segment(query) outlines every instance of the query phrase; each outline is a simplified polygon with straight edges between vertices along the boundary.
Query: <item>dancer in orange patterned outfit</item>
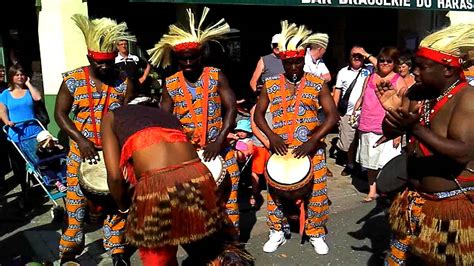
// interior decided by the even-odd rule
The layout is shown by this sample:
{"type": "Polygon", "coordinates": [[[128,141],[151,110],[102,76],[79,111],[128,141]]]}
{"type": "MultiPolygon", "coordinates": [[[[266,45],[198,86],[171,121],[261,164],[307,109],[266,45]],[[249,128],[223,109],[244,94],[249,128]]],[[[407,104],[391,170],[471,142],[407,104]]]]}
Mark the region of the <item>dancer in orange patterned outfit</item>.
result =
{"type": "MultiPolygon", "coordinates": [[[[97,19],[92,21],[81,15],[74,15],[73,19],[84,34],[88,50],[89,66],[81,67],[63,74],[63,80],[56,100],[55,115],[58,124],[70,137],[70,150],[67,160],[67,192],[66,196],[67,226],[61,237],[59,249],[62,264],[69,261],[74,261],[76,256],[80,254],[84,245],[83,224],[87,203],[79,184],[77,175],[81,163],[92,163],[100,159],[96,151],[101,148],[100,126],[102,117],[106,112],[121,106],[132,91],[126,80],[117,75],[114,69],[114,59],[116,54],[114,41],[125,39],[132,41],[136,39],[125,32],[127,27],[125,23],[119,24],[107,18],[97,19]],[[73,113],[73,119],[69,118],[69,113],[73,113]],[[100,40],[94,39],[90,36],[97,36],[100,40]],[[110,40],[104,43],[103,40],[110,40]]],[[[125,216],[113,214],[107,216],[103,226],[104,234],[103,244],[106,249],[111,251],[114,265],[129,265],[129,259],[122,255],[125,251],[123,234],[125,225],[125,216]]]]}
{"type": "MultiPolygon", "coordinates": [[[[227,215],[236,230],[235,235],[237,236],[239,221],[239,211],[237,201],[237,193],[240,174],[234,152],[226,141],[226,136],[233,127],[236,116],[236,100],[225,76],[219,69],[212,67],[204,67],[201,62],[202,46],[205,42],[219,38],[230,30],[229,25],[222,20],[215,25],[203,31],[198,28],[195,33],[194,14],[188,9],[188,13],[191,34],[184,30],[176,30],[177,26],[171,25],[169,34],[163,36],[159,43],[152,49],[148,51],[151,56],[150,60],[153,65],[165,67],[170,64],[170,55],[173,51],[177,57],[179,66],[181,70],[166,79],[165,89],[162,95],[162,108],[174,114],[181,122],[191,142],[199,149],[203,149],[205,161],[216,158],[219,154],[223,157],[228,176],[231,180],[231,189],[227,201],[226,207],[227,215]]],[[[203,21],[209,9],[205,7],[200,21],[203,21]]]]}
{"type": "MultiPolygon", "coordinates": [[[[304,223],[304,230],[317,254],[327,254],[329,249],[325,241],[325,224],[328,218],[328,202],[326,180],[326,164],[324,156],[324,145],[321,141],[337,123],[337,111],[327,86],[323,79],[303,71],[305,50],[303,45],[307,43],[316,43],[328,38],[327,34],[316,33],[311,35],[311,31],[302,26],[298,27],[294,24],[289,25],[287,21],[282,21],[282,37],[279,44],[280,56],[285,70],[284,74],[266,79],[266,80],[255,110],[255,121],[258,126],[265,134],[269,140],[271,151],[284,156],[291,148],[296,158],[300,158],[308,155],[312,158],[313,166],[313,184],[311,193],[303,198],[306,215],[304,223]],[[269,105],[273,117],[271,129],[265,119],[265,113],[269,105]],[[326,120],[321,123],[318,119],[317,113],[320,105],[326,115],[326,120]]],[[[275,252],[278,247],[286,242],[282,227],[287,221],[281,205],[281,197],[270,189],[267,202],[268,218],[267,223],[270,229],[270,237],[263,247],[264,252],[275,252]]]]}

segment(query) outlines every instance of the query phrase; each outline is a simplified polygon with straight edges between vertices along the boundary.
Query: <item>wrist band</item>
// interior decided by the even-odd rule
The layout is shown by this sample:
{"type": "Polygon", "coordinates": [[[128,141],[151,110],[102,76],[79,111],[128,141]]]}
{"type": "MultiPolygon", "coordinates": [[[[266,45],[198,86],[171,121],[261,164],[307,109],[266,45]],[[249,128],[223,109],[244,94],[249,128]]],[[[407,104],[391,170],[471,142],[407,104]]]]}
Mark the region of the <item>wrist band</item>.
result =
{"type": "Polygon", "coordinates": [[[369,54],[366,58],[367,59],[368,59],[374,55],[369,54]]]}
{"type": "Polygon", "coordinates": [[[123,211],[119,209],[118,210],[120,213],[125,214],[129,213],[129,209],[127,209],[124,211],[123,211]]]}

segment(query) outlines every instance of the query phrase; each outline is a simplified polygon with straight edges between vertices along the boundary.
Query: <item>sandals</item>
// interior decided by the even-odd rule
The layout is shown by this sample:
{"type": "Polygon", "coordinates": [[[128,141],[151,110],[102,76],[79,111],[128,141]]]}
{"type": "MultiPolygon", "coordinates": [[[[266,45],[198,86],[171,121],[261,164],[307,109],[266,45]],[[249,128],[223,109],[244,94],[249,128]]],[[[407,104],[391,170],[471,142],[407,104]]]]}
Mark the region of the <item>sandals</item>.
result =
{"type": "Polygon", "coordinates": [[[365,197],[362,201],[361,199],[361,203],[369,203],[377,199],[379,197],[378,195],[374,197],[368,197],[370,196],[365,197]]]}

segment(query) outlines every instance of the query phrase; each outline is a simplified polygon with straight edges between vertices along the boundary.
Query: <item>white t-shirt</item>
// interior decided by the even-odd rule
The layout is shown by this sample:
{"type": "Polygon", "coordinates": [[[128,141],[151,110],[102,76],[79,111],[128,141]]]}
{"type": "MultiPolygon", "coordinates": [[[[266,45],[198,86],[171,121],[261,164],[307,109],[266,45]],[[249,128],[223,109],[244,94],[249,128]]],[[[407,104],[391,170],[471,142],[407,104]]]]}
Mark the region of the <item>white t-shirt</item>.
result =
{"type": "Polygon", "coordinates": [[[139,57],[135,55],[129,54],[128,55],[125,59],[125,57],[123,57],[119,52],[115,59],[115,64],[123,62],[125,63],[130,62],[135,62],[133,63],[138,64],[140,60],[140,58],[139,57]]]}
{"type": "Polygon", "coordinates": [[[320,77],[325,74],[329,74],[329,71],[322,59],[319,59],[315,61],[314,62],[309,52],[309,50],[308,49],[305,55],[305,60],[304,71],[310,73],[311,73],[319,77],[320,77]]]}
{"type": "MultiPolygon", "coordinates": [[[[362,71],[357,79],[356,84],[355,84],[349,97],[348,106],[346,114],[352,114],[354,107],[362,92],[363,87],[365,79],[370,75],[370,70],[363,67],[360,71],[362,71]]],[[[337,75],[337,79],[335,87],[341,90],[342,98],[345,94],[347,89],[356,77],[359,71],[359,70],[355,70],[347,66],[339,71],[337,75]]]]}

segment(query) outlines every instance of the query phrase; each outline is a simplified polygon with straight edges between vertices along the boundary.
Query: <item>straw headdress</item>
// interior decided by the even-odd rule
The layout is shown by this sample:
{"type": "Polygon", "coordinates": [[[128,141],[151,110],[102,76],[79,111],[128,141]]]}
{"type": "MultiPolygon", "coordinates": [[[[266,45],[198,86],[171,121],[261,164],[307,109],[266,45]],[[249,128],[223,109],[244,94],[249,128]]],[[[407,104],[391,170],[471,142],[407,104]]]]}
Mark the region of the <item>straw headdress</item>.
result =
{"type": "Polygon", "coordinates": [[[474,50],[474,24],[463,24],[455,24],[433,33],[422,40],[419,46],[419,50],[417,52],[417,56],[424,57],[444,65],[461,68],[463,65],[466,58],[465,55],[474,50]]]}
{"type": "Polygon", "coordinates": [[[185,29],[175,24],[169,25],[169,33],[164,35],[158,43],[151,49],[147,50],[150,56],[151,65],[160,66],[164,68],[171,64],[171,60],[170,56],[172,49],[176,52],[188,49],[199,49],[201,45],[209,41],[215,41],[223,37],[224,34],[230,32],[230,28],[224,19],[219,20],[218,22],[204,29],[201,28],[206,17],[210,9],[206,7],[204,7],[202,14],[197,27],[194,14],[191,9],[187,9],[189,28],[185,29]]]}
{"type": "Polygon", "coordinates": [[[76,14],[71,17],[82,32],[83,32],[89,56],[90,56],[95,60],[109,60],[114,59],[117,54],[116,47],[116,42],[120,40],[136,41],[136,37],[127,32],[128,27],[125,22],[118,24],[113,19],[105,18],[95,19],[91,20],[85,16],[80,14],[76,14]]]}
{"type": "Polygon", "coordinates": [[[327,34],[323,33],[314,33],[304,25],[297,26],[295,23],[289,24],[287,20],[281,21],[281,28],[282,26],[281,37],[278,45],[280,52],[280,58],[284,59],[296,57],[304,57],[305,53],[305,46],[311,44],[317,44],[326,49],[329,38],[327,34]]]}

